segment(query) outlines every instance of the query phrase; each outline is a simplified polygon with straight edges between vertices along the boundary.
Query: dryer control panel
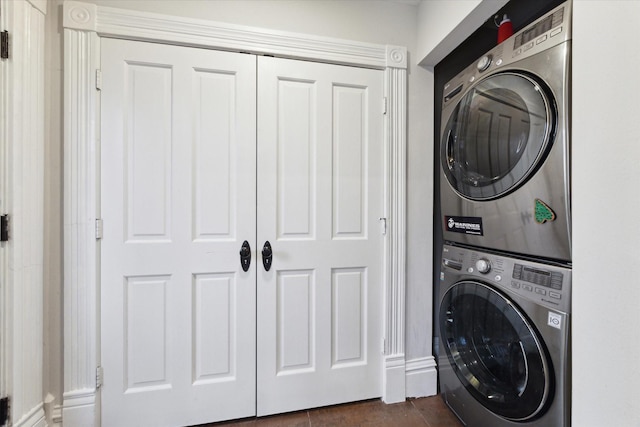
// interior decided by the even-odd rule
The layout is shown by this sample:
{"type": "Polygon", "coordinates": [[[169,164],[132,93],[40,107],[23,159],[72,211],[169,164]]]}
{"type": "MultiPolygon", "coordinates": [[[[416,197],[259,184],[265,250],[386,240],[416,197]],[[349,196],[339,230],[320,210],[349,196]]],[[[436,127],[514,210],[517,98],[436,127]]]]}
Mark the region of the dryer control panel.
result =
{"type": "Polygon", "coordinates": [[[568,313],[570,312],[571,283],[571,268],[522,259],[455,246],[445,245],[443,249],[441,276],[442,281],[449,275],[452,281],[456,281],[473,278],[518,295],[541,305],[568,313]]]}
{"type": "Polygon", "coordinates": [[[443,109],[461,96],[470,87],[486,75],[551,48],[566,41],[571,39],[571,2],[566,2],[517,32],[485,54],[450,81],[444,87],[443,109]]]}

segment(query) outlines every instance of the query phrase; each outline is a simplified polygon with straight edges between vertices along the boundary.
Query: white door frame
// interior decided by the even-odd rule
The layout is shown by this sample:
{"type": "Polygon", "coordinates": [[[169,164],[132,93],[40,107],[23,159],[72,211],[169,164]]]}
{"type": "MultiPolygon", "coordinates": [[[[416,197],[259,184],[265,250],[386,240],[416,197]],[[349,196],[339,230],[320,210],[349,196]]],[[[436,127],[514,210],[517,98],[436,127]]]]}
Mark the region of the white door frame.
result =
{"type": "Polygon", "coordinates": [[[242,26],[216,22],[107,7],[65,0],[63,14],[64,38],[64,342],[64,375],[63,420],[65,426],[98,426],[100,421],[96,382],[96,373],[99,362],[99,307],[100,245],[96,237],[96,220],[100,214],[99,130],[100,126],[99,95],[100,37],[111,37],[262,54],[385,70],[385,204],[388,227],[384,251],[384,311],[385,325],[384,334],[383,399],[387,404],[405,400],[405,277],[406,245],[406,152],[407,52],[405,47],[373,44],[242,26]]]}

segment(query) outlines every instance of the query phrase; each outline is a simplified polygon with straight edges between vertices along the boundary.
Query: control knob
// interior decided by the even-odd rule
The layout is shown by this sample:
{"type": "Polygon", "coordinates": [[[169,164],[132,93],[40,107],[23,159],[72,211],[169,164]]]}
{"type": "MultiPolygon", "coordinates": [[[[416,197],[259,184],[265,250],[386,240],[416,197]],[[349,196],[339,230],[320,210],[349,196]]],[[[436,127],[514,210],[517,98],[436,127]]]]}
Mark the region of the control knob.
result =
{"type": "Polygon", "coordinates": [[[484,258],[480,258],[476,263],[476,267],[477,271],[483,274],[487,274],[491,269],[491,264],[489,260],[484,258]]]}
{"type": "Polygon", "coordinates": [[[480,71],[485,71],[490,65],[492,61],[492,56],[490,55],[485,55],[478,61],[477,65],[477,69],[480,71]]]}

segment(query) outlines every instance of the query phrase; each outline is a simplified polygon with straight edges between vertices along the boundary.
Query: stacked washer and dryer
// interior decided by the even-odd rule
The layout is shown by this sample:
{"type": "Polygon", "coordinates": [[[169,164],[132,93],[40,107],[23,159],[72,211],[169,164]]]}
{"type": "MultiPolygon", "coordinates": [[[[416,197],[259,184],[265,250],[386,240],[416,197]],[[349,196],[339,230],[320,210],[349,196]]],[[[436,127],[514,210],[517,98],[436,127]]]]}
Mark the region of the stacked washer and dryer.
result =
{"type": "Polygon", "coordinates": [[[439,386],[444,400],[465,425],[479,427],[533,426],[558,427],[570,425],[571,210],[570,201],[570,110],[571,3],[567,2],[554,9],[491,50],[445,85],[442,108],[441,169],[441,206],[444,240],[436,321],[439,332],[439,386]]]}

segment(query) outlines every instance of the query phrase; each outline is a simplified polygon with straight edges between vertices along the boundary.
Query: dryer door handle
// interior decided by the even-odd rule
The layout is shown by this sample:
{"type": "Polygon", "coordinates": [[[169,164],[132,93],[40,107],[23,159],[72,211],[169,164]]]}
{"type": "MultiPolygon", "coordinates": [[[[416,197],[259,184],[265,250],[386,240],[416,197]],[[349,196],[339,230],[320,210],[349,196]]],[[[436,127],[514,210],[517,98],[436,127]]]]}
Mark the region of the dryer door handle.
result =
{"type": "Polygon", "coordinates": [[[448,132],[445,144],[445,152],[447,159],[447,165],[450,170],[455,162],[453,158],[452,132],[451,129],[448,132]]]}

